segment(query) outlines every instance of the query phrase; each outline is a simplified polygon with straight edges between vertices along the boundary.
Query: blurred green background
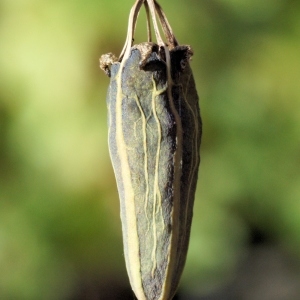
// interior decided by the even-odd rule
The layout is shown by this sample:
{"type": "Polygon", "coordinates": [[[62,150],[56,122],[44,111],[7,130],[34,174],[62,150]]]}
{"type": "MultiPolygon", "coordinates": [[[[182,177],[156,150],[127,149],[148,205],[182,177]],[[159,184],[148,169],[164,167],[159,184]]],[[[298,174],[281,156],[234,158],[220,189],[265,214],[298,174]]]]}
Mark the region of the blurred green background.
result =
{"type": "MultiPolygon", "coordinates": [[[[109,51],[119,55],[125,41],[128,15],[134,0],[111,1],[105,0],[0,0],[0,300],[56,300],[133,299],[126,272],[122,247],[119,203],[114,176],[108,154],[105,98],[109,80],[97,65],[100,55],[109,51]]],[[[201,152],[202,157],[189,253],[177,299],[200,299],[291,300],[300,299],[300,114],[300,2],[289,0],[160,0],[179,42],[192,45],[195,53],[191,63],[199,92],[204,129],[201,152]]],[[[146,41],[145,12],[141,12],[135,42],[146,41]]]]}

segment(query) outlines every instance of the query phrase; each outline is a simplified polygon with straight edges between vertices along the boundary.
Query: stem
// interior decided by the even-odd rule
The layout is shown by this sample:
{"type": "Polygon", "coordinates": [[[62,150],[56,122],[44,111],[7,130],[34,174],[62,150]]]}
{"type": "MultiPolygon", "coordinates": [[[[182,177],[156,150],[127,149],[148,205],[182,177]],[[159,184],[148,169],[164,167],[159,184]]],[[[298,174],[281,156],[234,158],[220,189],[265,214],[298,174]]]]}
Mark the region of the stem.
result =
{"type": "Polygon", "coordinates": [[[120,55],[119,60],[120,61],[129,57],[132,44],[138,16],[141,7],[144,3],[145,7],[147,16],[147,28],[148,42],[152,42],[152,36],[150,20],[150,15],[152,20],[155,34],[157,42],[159,46],[168,47],[170,50],[178,45],[178,42],[175,37],[166,16],[161,7],[156,0],[137,0],[134,5],[131,9],[128,22],[128,27],[126,40],[123,48],[120,55]],[[164,34],[168,42],[168,45],[165,44],[160,34],[160,32],[156,18],[156,14],[158,15],[161,26],[164,34]]]}
{"type": "Polygon", "coordinates": [[[174,35],[171,27],[165,14],[162,9],[162,7],[158,4],[156,0],[154,0],[155,4],[156,11],[160,19],[161,24],[165,35],[169,43],[172,47],[173,48],[177,46],[178,44],[178,43],[174,35]]]}
{"type": "Polygon", "coordinates": [[[119,61],[121,61],[123,57],[124,56],[128,57],[130,53],[130,49],[132,45],[133,39],[136,23],[140,8],[144,2],[144,0],[137,0],[130,12],[128,24],[128,28],[126,41],[119,58],[119,61]]]}
{"type": "Polygon", "coordinates": [[[146,0],[144,3],[146,11],[147,19],[147,30],[148,38],[148,42],[151,42],[152,40],[151,24],[150,19],[150,13],[148,3],[146,0]]]}
{"type": "Polygon", "coordinates": [[[157,23],[156,18],[156,12],[154,0],[145,0],[147,1],[149,6],[152,19],[153,24],[156,37],[157,41],[159,46],[163,46],[164,44],[164,43],[161,37],[157,23]]]}

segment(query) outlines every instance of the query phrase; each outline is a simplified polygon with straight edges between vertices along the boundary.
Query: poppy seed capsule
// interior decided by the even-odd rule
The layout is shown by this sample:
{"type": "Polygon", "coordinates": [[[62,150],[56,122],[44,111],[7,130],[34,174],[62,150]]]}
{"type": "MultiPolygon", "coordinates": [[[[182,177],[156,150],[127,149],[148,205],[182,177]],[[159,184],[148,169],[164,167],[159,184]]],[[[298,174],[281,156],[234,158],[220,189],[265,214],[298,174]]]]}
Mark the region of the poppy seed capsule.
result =
{"type": "Polygon", "coordinates": [[[189,46],[176,46],[166,53],[166,48],[147,42],[132,46],[128,56],[120,62],[110,62],[110,70],[103,60],[107,74],[111,75],[107,98],[109,118],[109,149],[119,192],[124,249],[127,269],[132,287],[139,300],[170,300],[175,294],[186,259],[189,240],[200,157],[199,152],[202,128],[197,93],[189,61],[192,51],[189,46]]]}

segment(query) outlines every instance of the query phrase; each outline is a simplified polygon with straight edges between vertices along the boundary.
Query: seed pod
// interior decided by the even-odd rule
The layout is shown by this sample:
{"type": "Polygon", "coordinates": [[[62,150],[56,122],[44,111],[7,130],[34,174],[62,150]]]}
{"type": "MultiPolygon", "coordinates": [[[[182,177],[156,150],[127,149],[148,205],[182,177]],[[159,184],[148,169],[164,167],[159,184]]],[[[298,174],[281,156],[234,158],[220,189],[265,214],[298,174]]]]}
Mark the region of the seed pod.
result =
{"type": "Polygon", "coordinates": [[[202,127],[199,110],[198,98],[192,72],[188,63],[193,51],[189,46],[179,46],[161,8],[156,1],[138,0],[131,11],[127,41],[118,62],[112,54],[101,56],[100,65],[111,78],[107,99],[109,118],[109,149],[117,183],[120,200],[124,250],[127,270],[132,288],[139,300],[170,300],[175,294],[185,262],[188,247],[199,163],[200,161],[199,151],[202,127]],[[158,44],[152,42],[149,34],[148,41],[132,47],[131,43],[138,11],[144,2],[147,10],[149,5],[156,33],[158,44]],[[169,42],[167,47],[161,40],[155,18],[155,10],[160,18],[164,32],[169,42]]]}

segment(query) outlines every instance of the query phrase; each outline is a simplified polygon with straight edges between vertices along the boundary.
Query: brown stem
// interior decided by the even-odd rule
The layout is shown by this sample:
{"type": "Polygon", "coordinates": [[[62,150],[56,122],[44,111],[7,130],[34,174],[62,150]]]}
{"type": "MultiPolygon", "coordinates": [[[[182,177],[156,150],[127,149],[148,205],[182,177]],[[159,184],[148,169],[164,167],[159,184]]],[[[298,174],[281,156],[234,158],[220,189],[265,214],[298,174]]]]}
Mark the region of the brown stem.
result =
{"type": "Polygon", "coordinates": [[[160,46],[163,46],[164,44],[163,40],[162,40],[158,26],[156,19],[156,12],[154,0],[145,0],[147,1],[149,6],[152,19],[154,29],[157,41],[160,46]]]}
{"type": "Polygon", "coordinates": [[[156,14],[158,15],[161,26],[164,34],[168,42],[169,50],[177,46],[178,42],[175,37],[166,16],[161,7],[156,0],[136,0],[135,4],[131,9],[129,17],[127,35],[125,44],[122,50],[119,59],[120,62],[124,57],[124,56],[128,57],[130,55],[130,51],[132,44],[138,16],[141,7],[144,3],[145,7],[147,16],[147,26],[148,42],[152,42],[150,15],[152,20],[155,34],[157,42],[159,46],[166,46],[162,39],[156,18],[156,14]]]}
{"type": "Polygon", "coordinates": [[[147,28],[148,42],[151,42],[152,40],[151,24],[150,17],[150,13],[148,3],[147,1],[144,1],[144,5],[146,10],[147,20],[147,28]]]}
{"type": "Polygon", "coordinates": [[[159,17],[164,33],[169,43],[172,47],[173,48],[177,46],[178,44],[178,42],[175,37],[173,33],[172,29],[164,12],[162,9],[162,7],[158,4],[156,0],[154,0],[155,4],[156,11],[159,17]]]}
{"type": "Polygon", "coordinates": [[[128,24],[128,28],[126,41],[119,58],[119,60],[120,62],[125,54],[125,53],[129,54],[130,49],[132,45],[133,39],[134,34],[135,30],[136,23],[139,12],[140,9],[145,0],[137,0],[132,8],[130,12],[128,24]]]}

